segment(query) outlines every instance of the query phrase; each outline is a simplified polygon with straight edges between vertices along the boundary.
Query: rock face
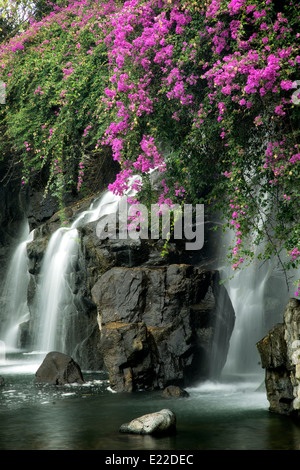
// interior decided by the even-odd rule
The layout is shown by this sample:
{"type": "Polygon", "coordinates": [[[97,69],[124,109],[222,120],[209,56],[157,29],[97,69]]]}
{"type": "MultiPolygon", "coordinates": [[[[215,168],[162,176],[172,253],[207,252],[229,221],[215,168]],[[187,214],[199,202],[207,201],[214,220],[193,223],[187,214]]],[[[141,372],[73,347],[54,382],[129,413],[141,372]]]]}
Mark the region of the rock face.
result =
{"type": "Polygon", "coordinates": [[[82,374],[79,365],[69,356],[65,354],[58,352],[49,352],[46,356],[43,362],[39,368],[36,373],[35,383],[46,383],[56,385],[60,385],[72,383],[82,383],[84,382],[82,374]]]}
{"type": "Polygon", "coordinates": [[[163,389],[169,384],[188,385],[204,378],[219,375],[226,360],[230,337],[234,324],[234,312],[226,291],[219,283],[218,272],[203,270],[190,265],[171,265],[163,267],[149,268],[144,267],[130,268],[115,267],[103,274],[92,289],[92,296],[97,308],[101,334],[100,347],[105,364],[108,370],[111,387],[117,391],[132,391],[142,389],[163,389]]]}
{"type": "Polygon", "coordinates": [[[283,323],[277,324],[257,345],[262,361],[262,366],[265,370],[265,380],[267,395],[270,405],[270,411],[278,413],[300,417],[300,300],[294,299],[290,299],[285,310],[283,323]]]}
{"type": "MultiPolygon", "coordinates": [[[[184,249],[184,242],[180,240],[169,242],[169,254],[162,258],[164,240],[122,239],[100,239],[97,235],[97,221],[88,223],[84,219],[78,227],[78,258],[74,259],[65,277],[73,301],[66,302],[66,308],[61,308],[58,324],[63,337],[63,342],[58,342],[54,349],[65,352],[85,370],[108,370],[112,388],[118,391],[131,391],[143,389],[163,389],[169,385],[184,386],[199,380],[218,376],[226,360],[229,342],[234,323],[234,312],[225,288],[219,285],[219,273],[210,269],[198,268],[194,264],[210,266],[212,261],[210,250],[206,248],[195,253],[184,249]]],[[[41,207],[39,194],[30,194],[26,215],[31,227],[35,228],[33,241],[27,244],[29,281],[26,299],[30,317],[19,326],[19,343],[24,350],[34,348],[39,337],[40,313],[38,297],[43,275],[42,269],[46,250],[51,236],[62,224],[54,202],[49,200],[41,207]]],[[[81,214],[91,206],[94,196],[78,203],[72,203],[65,211],[66,222],[70,225],[81,214]]],[[[54,375],[48,380],[52,383],[60,383],[61,378],[54,375]]]]}
{"type": "Polygon", "coordinates": [[[167,409],[160,410],[161,411],[144,415],[141,417],[135,419],[128,423],[124,424],[120,427],[120,433],[141,434],[157,434],[155,435],[164,434],[174,434],[176,431],[176,416],[171,410],[167,409]]]}

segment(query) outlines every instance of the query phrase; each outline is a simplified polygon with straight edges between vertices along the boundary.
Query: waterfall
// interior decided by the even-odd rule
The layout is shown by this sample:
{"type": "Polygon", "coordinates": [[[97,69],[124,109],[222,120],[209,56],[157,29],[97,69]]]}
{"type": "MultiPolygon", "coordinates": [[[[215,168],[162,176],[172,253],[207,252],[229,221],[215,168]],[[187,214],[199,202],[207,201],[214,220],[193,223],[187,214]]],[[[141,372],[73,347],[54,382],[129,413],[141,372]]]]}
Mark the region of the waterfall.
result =
{"type": "Polygon", "coordinates": [[[120,196],[115,195],[109,191],[105,191],[102,195],[93,202],[88,210],[80,213],[73,223],[71,228],[75,228],[97,220],[104,215],[116,212],[118,207],[118,204],[121,198],[120,196]]]}
{"type": "Polygon", "coordinates": [[[64,309],[70,300],[68,284],[66,274],[72,262],[73,256],[76,257],[78,249],[77,238],[78,233],[76,229],[58,229],[52,236],[50,240],[46,251],[41,270],[41,283],[38,290],[38,310],[40,317],[40,323],[37,349],[43,351],[48,351],[55,348],[61,349],[56,343],[58,322],[59,318],[58,315],[59,309],[64,309]]]}
{"type": "MultiPolygon", "coordinates": [[[[265,261],[256,259],[248,266],[243,269],[233,273],[230,266],[221,266],[220,271],[223,280],[227,279],[225,285],[235,311],[236,318],[227,359],[223,374],[261,373],[262,369],[260,363],[260,357],[256,345],[258,341],[262,339],[275,324],[283,321],[284,310],[289,298],[293,293],[291,286],[286,283],[285,273],[275,257],[265,261]]],[[[225,233],[225,251],[230,246],[231,234],[225,233]]]]}
{"type": "Polygon", "coordinates": [[[37,294],[36,303],[36,308],[39,318],[39,325],[37,329],[37,333],[36,346],[39,351],[47,352],[56,349],[62,352],[66,352],[65,338],[67,333],[68,323],[67,321],[69,317],[76,315],[76,307],[74,303],[74,295],[72,287],[72,274],[78,261],[80,247],[79,240],[78,227],[97,220],[104,215],[116,211],[120,197],[115,195],[107,190],[99,199],[93,202],[89,209],[79,214],[72,224],[69,228],[60,228],[54,232],[50,238],[43,260],[37,294]]]}
{"type": "Polygon", "coordinates": [[[29,233],[29,227],[27,221],[24,225],[20,239],[9,264],[8,270],[3,284],[2,297],[4,305],[1,315],[4,320],[4,324],[1,330],[1,343],[5,352],[13,351],[18,349],[19,330],[20,324],[28,320],[29,314],[27,303],[27,291],[29,280],[27,250],[27,245],[33,238],[33,231],[29,233]]]}

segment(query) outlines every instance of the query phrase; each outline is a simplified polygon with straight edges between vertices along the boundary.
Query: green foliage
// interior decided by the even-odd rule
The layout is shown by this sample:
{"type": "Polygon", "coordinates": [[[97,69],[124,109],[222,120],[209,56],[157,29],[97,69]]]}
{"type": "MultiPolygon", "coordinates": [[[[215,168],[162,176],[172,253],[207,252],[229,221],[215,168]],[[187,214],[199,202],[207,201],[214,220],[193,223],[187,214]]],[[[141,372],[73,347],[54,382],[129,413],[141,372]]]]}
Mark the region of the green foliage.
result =
{"type": "Polygon", "coordinates": [[[1,76],[7,85],[7,105],[0,108],[0,150],[2,158],[10,160],[17,156],[25,183],[41,174],[47,179],[46,190],[60,196],[66,191],[75,191],[80,188],[89,157],[106,145],[111,146],[114,158],[120,163],[122,172],[113,189],[118,192],[131,173],[141,172],[144,182],[139,201],[167,200],[171,204],[177,200],[206,204],[206,211],[212,208],[221,211],[228,226],[234,228],[236,233],[232,255],[234,270],[246,259],[251,260],[258,248],[260,257],[293,253],[286,263],[287,267],[296,267],[298,262],[300,197],[299,190],[299,105],[291,100],[299,62],[298,5],[293,1],[279,5],[277,1],[265,0],[256,5],[249,0],[204,1],[154,0],[131,1],[125,2],[72,2],[64,7],[62,3],[52,12],[3,46],[0,55],[1,76]],[[148,172],[151,158],[166,168],[160,192],[150,190],[148,172]],[[142,171],[139,158],[147,169],[142,171]]]}
{"type": "Polygon", "coordinates": [[[27,182],[42,171],[48,176],[46,191],[50,190],[55,195],[60,195],[65,192],[76,189],[78,173],[78,164],[85,159],[89,152],[95,150],[95,143],[102,123],[101,108],[101,98],[108,79],[107,54],[103,44],[95,45],[95,36],[87,24],[81,27],[73,23],[72,15],[67,15],[65,27],[55,21],[49,21],[40,27],[37,34],[28,35],[25,51],[17,51],[7,67],[7,89],[6,106],[1,106],[1,129],[3,133],[0,146],[3,157],[7,157],[4,150],[10,142],[12,150],[21,153],[21,161],[23,168],[23,182],[27,182]],[[97,123],[98,130],[90,136],[88,125],[97,123]],[[91,49],[93,54],[86,54],[91,49]]]}

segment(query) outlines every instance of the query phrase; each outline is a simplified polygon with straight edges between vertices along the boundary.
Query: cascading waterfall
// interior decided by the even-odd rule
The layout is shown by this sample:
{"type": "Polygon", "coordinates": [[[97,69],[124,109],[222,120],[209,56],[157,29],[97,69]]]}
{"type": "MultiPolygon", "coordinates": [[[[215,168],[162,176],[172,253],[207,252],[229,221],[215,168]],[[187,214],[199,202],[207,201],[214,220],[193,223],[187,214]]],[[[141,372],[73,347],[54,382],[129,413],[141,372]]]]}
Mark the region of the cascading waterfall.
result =
{"type": "MultiPolygon", "coordinates": [[[[44,353],[56,349],[66,353],[65,340],[71,329],[69,321],[71,317],[76,319],[77,311],[72,283],[75,267],[80,256],[79,227],[99,219],[104,215],[117,212],[121,198],[106,190],[90,207],[89,210],[80,213],[69,228],[60,228],[52,234],[45,253],[38,281],[35,302],[36,315],[39,320],[34,324],[35,336],[34,349],[44,353]]],[[[261,264],[255,263],[234,275],[233,279],[226,281],[225,286],[237,315],[224,372],[230,374],[261,371],[260,360],[255,343],[260,340],[276,322],[282,321],[282,314],[290,294],[286,286],[284,276],[276,264],[276,260],[271,260],[261,264]]],[[[33,239],[33,232],[29,234],[29,229],[27,224],[21,239],[12,259],[4,287],[6,303],[4,318],[9,318],[0,334],[0,354],[2,358],[6,349],[17,348],[17,339],[20,324],[28,319],[27,294],[29,275],[27,268],[26,244],[33,239]]],[[[224,281],[232,275],[231,267],[217,266],[224,281]]],[[[225,247],[227,251],[231,239],[231,230],[225,235],[225,247]]],[[[224,252],[219,256],[225,258],[224,252]]]]}
{"type": "MultiPolygon", "coordinates": [[[[235,326],[231,338],[227,361],[223,371],[223,375],[261,373],[260,357],[256,345],[277,322],[282,322],[284,309],[293,292],[291,285],[287,284],[284,271],[275,257],[263,262],[258,260],[253,261],[251,265],[237,272],[232,277],[232,271],[230,266],[220,268],[222,280],[229,279],[224,283],[236,314],[235,326]]],[[[225,250],[231,244],[231,233],[225,233],[225,250]]]]}
{"type": "MultiPolygon", "coordinates": [[[[234,278],[225,284],[235,310],[237,318],[225,371],[230,373],[217,382],[210,380],[188,389],[190,396],[187,401],[176,401],[175,413],[179,416],[178,424],[181,438],[171,445],[172,449],[193,448],[212,449],[295,449],[299,447],[300,435],[293,423],[282,421],[273,416],[268,419],[268,403],[265,392],[257,390],[257,375],[245,377],[241,374],[232,376],[239,371],[246,372],[257,363],[257,359],[252,360],[252,351],[256,351],[255,342],[260,339],[268,328],[265,312],[272,312],[269,327],[275,324],[274,312],[279,311],[278,321],[282,321],[283,308],[278,308],[279,302],[285,307],[284,277],[273,260],[262,265],[255,265],[237,273],[234,278]]],[[[128,447],[128,439],[116,438],[115,429],[139,408],[139,415],[145,415],[150,404],[160,400],[157,394],[147,395],[147,401],[123,397],[108,392],[107,381],[99,379],[103,375],[89,373],[84,384],[73,387],[38,387],[33,384],[33,377],[42,360],[41,355],[36,351],[18,353],[8,358],[4,357],[6,345],[3,338],[7,338],[10,328],[27,319],[27,288],[29,277],[26,252],[27,243],[33,238],[26,229],[21,244],[16,250],[10,266],[11,276],[7,275],[7,287],[9,277],[12,282],[10,287],[15,293],[6,296],[6,300],[14,300],[14,305],[6,313],[11,315],[12,322],[0,330],[0,358],[1,410],[0,444],[3,449],[68,449],[91,448],[100,449],[128,447]],[[78,405],[81,409],[82,429],[87,432],[78,433],[74,422],[77,418],[78,405]],[[21,313],[18,307],[25,304],[25,318],[21,313]],[[3,388],[1,382],[2,376],[5,382],[3,388]]],[[[29,287],[30,299],[34,282],[38,281],[38,315],[42,315],[41,332],[47,332],[39,344],[42,350],[52,347],[50,332],[57,339],[66,335],[61,325],[74,307],[74,295],[68,281],[72,278],[80,253],[77,228],[104,215],[117,212],[119,199],[107,191],[100,200],[95,202],[89,210],[79,215],[70,228],[59,229],[50,237],[42,273],[38,274],[38,269],[34,271],[36,276],[29,287]],[[46,313],[47,304],[51,304],[53,308],[46,313]],[[50,328],[47,320],[54,323],[50,328]],[[63,307],[69,309],[67,314],[63,307]],[[41,303],[43,298],[45,309],[41,303]]],[[[224,279],[232,275],[231,268],[216,266],[224,279]]],[[[152,439],[150,445],[159,451],[160,443],[152,439]]],[[[30,318],[30,324],[36,328],[35,318],[30,318]]],[[[221,295],[218,302],[225,308],[224,301],[221,295]]],[[[136,450],[136,442],[129,442],[132,448],[136,450]]],[[[218,333],[222,339],[222,324],[218,333]]],[[[226,238],[226,249],[230,245],[226,238]]],[[[259,372],[264,373],[259,365],[259,372]]],[[[31,311],[30,317],[36,315],[31,311]]],[[[15,340],[7,344],[15,344],[15,340]]]]}
{"type": "Polygon", "coordinates": [[[58,315],[59,309],[63,309],[69,301],[69,289],[66,274],[72,261],[73,256],[77,256],[78,249],[77,238],[78,233],[76,229],[58,229],[52,236],[49,242],[45,255],[41,271],[41,284],[38,289],[38,299],[37,303],[40,316],[40,326],[38,332],[38,340],[37,349],[40,351],[48,351],[57,347],[60,351],[60,347],[57,343],[56,339],[61,336],[56,334],[58,325],[58,315]]]}
{"type": "Polygon", "coordinates": [[[6,353],[14,351],[18,349],[18,337],[20,324],[29,319],[29,313],[27,303],[27,291],[29,280],[28,266],[27,249],[27,244],[33,240],[33,231],[29,233],[29,226],[27,220],[22,230],[22,234],[19,242],[10,262],[9,266],[3,286],[2,295],[4,306],[1,314],[5,321],[1,331],[1,343],[2,357],[6,353]]]}
{"type": "Polygon", "coordinates": [[[70,228],[60,228],[52,234],[47,247],[41,269],[41,281],[38,287],[36,302],[36,308],[40,319],[37,331],[36,347],[39,351],[48,352],[55,349],[65,353],[66,321],[68,314],[76,314],[76,308],[73,301],[75,296],[72,291],[70,275],[72,270],[79,257],[79,236],[77,228],[80,226],[97,220],[104,215],[116,211],[120,197],[115,195],[107,190],[100,198],[92,204],[89,210],[80,213],[72,224],[70,228]]]}

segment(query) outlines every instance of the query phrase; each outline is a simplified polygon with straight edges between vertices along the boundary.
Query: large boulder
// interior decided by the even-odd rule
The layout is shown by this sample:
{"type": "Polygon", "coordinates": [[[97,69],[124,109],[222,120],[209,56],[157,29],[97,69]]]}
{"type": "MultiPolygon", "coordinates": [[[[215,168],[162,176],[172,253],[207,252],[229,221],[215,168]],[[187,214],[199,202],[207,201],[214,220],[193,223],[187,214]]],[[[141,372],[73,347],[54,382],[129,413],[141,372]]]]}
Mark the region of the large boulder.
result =
{"type": "Polygon", "coordinates": [[[285,309],[283,323],[275,325],[263,339],[257,343],[258,350],[261,356],[262,366],[265,370],[265,381],[266,389],[271,411],[281,414],[292,415],[300,418],[300,300],[292,298],[288,303],[285,309]]]}
{"type": "Polygon", "coordinates": [[[172,265],[152,268],[143,267],[129,268],[115,267],[103,274],[92,289],[92,295],[97,308],[101,335],[100,346],[104,361],[109,373],[111,388],[117,391],[132,391],[142,389],[162,389],[169,385],[187,385],[206,378],[218,377],[225,363],[234,322],[234,313],[230,300],[224,287],[220,285],[218,272],[205,270],[189,265],[172,265]]]}
{"type": "Polygon", "coordinates": [[[83,383],[84,381],[79,365],[68,355],[58,352],[54,351],[48,353],[44,359],[41,365],[36,372],[35,383],[43,384],[48,383],[46,384],[60,385],[74,383],[83,383]]]}
{"type": "MultiPolygon", "coordinates": [[[[218,241],[210,218],[205,223],[204,249],[185,250],[185,240],[169,240],[167,254],[165,250],[165,240],[119,238],[117,225],[117,238],[101,238],[97,229],[101,219],[89,223],[84,216],[77,227],[79,244],[78,257],[72,264],[72,268],[65,278],[68,288],[64,291],[72,293],[74,299],[61,309],[61,315],[58,325],[63,325],[61,332],[56,332],[59,339],[64,331],[64,350],[86,370],[102,370],[106,368],[103,362],[102,351],[109,349],[113,338],[119,345],[118,350],[122,349],[123,333],[114,329],[112,319],[106,322],[100,333],[98,326],[96,304],[92,301],[91,290],[101,276],[115,267],[132,268],[140,267],[147,268],[157,268],[157,272],[152,276],[152,281],[160,282],[158,272],[163,265],[166,270],[169,265],[184,263],[195,265],[202,264],[209,268],[215,264],[213,258],[216,254],[218,241]],[[103,344],[108,338],[108,329],[110,334],[110,338],[105,349],[103,344]],[[100,350],[100,337],[102,344],[100,350]]],[[[41,270],[50,237],[61,225],[61,216],[52,200],[41,202],[38,195],[28,194],[29,202],[25,205],[31,228],[35,228],[33,241],[27,245],[28,261],[28,269],[30,276],[27,293],[27,303],[30,316],[20,327],[20,347],[29,350],[36,347],[40,322],[40,309],[37,301],[41,279],[41,270]]],[[[184,324],[189,322],[181,312],[180,319],[181,331],[175,333],[172,319],[169,323],[160,311],[153,293],[151,315],[156,318],[155,327],[148,317],[128,322],[124,319],[122,323],[133,323],[135,327],[126,329],[127,345],[135,331],[142,337],[136,342],[141,342],[144,334],[144,323],[147,334],[147,346],[142,342],[146,357],[143,361],[144,365],[134,365],[133,377],[140,366],[140,376],[152,387],[153,378],[149,378],[149,372],[155,375],[156,365],[146,370],[145,363],[154,360],[157,355],[151,338],[159,339],[161,357],[163,344],[170,343],[170,347],[176,348],[181,336],[185,337],[185,330],[190,328],[184,324]],[[161,341],[170,332],[172,336],[171,340],[161,341]],[[159,317],[163,318],[163,328],[159,324],[159,317]]],[[[64,223],[71,225],[79,215],[83,215],[97,200],[92,196],[76,202],[71,198],[65,201],[67,206],[64,210],[64,223]]],[[[216,335],[212,335],[212,329],[201,327],[201,343],[215,341],[216,335]]],[[[228,335],[232,322],[232,316],[225,334],[220,334],[221,350],[227,352],[223,345],[228,343],[228,335]]],[[[129,389],[131,370],[131,359],[129,366],[124,366],[129,389]]],[[[179,281],[182,285],[182,298],[186,296],[184,289],[191,283],[190,278],[185,284],[179,281]]],[[[125,296],[131,285],[129,281],[122,289],[125,296]]],[[[129,352],[129,356],[137,358],[136,349],[133,355],[129,352]]],[[[164,289],[162,285],[160,296],[162,298],[164,289]]],[[[94,185],[89,185],[89,195],[94,185]]],[[[196,317],[199,313],[193,312],[191,316],[196,317]]],[[[99,189],[99,181],[97,177],[97,192],[99,189]]],[[[151,288],[156,289],[156,285],[152,283],[151,288]]],[[[196,354],[192,364],[197,362],[196,354]]],[[[106,165],[105,174],[110,169],[106,165]]],[[[209,362],[205,356],[203,363],[209,362]]],[[[180,364],[171,367],[178,369],[180,364]]],[[[219,364],[223,361],[221,353],[219,364]]],[[[184,355],[184,346],[180,356],[184,355]]],[[[7,258],[7,251],[2,254],[7,258]]],[[[225,305],[224,312],[229,311],[225,305]]],[[[135,378],[132,383],[136,387],[135,378]]],[[[206,313],[202,312],[203,319],[206,313]]],[[[193,318],[190,323],[195,323],[193,318]]]]}
{"type": "Polygon", "coordinates": [[[147,414],[135,419],[128,423],[123,424],[120,428],[120,433],[141,434],[172,434],[176,432],[176,416],[170,409],[164,409],[157,412],[147,414]]]}

